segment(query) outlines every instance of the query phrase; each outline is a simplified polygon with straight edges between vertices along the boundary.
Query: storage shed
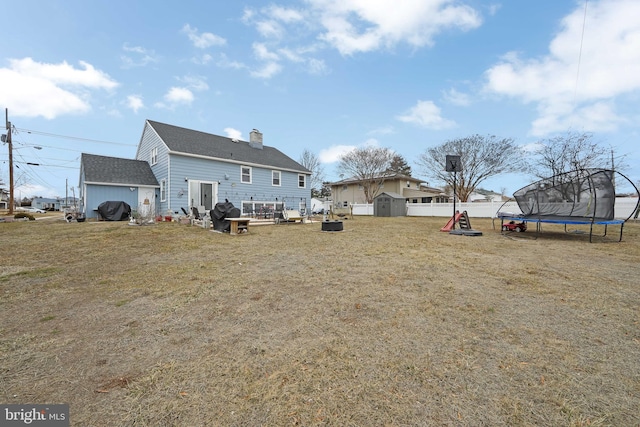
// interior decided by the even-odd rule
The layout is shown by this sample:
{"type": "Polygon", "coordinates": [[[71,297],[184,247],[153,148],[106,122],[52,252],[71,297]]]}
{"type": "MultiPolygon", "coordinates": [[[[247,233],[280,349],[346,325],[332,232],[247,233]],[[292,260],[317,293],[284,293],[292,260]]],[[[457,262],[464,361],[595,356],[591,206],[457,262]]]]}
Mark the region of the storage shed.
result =
{"type": "Polygon", "coordinates": [[[381,217],[387,217],[406,216],[407,209],[406,204],[406,200],[401,194],[390,192],[384,192],[374,197],[374,216],[381,217]]]}

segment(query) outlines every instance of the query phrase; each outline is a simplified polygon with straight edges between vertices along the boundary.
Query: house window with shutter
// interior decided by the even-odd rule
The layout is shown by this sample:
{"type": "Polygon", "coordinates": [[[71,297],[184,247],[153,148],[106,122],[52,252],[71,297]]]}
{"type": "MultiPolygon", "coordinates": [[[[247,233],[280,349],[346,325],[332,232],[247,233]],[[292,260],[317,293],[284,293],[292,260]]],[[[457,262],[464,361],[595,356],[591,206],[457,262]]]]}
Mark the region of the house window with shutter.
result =
{"type": "Polygon", "coordinates": [[[151,156],[150,161],[151,165],[155,165],[157,163],[158,153],[157,147],[155,147],[151,149],[151,156]]]}

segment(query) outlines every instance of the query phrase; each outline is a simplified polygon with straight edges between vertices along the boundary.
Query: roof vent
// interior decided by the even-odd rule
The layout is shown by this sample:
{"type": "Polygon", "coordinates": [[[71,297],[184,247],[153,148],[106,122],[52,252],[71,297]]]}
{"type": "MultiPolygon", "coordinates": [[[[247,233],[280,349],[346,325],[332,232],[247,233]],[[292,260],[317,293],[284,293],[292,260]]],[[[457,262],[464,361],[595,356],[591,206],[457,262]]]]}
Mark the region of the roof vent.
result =
{"type": "Polygon", "coordinates": [[[232,138],[232,140],[231,138],[232,142],[237,143],[240,141],[236,138],[232,138]]]}

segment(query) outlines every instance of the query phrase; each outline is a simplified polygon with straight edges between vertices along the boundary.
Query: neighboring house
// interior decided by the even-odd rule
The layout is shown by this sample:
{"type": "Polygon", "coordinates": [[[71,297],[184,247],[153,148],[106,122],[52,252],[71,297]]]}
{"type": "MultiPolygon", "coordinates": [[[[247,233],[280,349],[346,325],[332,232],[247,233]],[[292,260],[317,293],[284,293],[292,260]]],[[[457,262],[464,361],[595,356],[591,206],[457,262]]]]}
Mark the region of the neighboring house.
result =
{"type": "MultiPolygon", "coordinates": [[[[400,195],[409,203],[415,203],[448,202],[448,197],[441,191],[443,190],[422,186],[426,182],[413,177],[397,173],[393,173],[383,177],[385,179],[374,196],[383,192],[392,193],[400,195]]],[[[362,204],[366,202],[361,179],[351,178],[335,182],[329,184],[331,188],[331,192],[335,207],[340,208],[345,208],[352,204],[362,204]]]]}
{"type": "MultiPolygon", "coordinates": [[[[115,165],[102,171],[107,174],[102,179],[110,179],[97,194],[93,193],[99,189],[95,184],[82,193],[86,212],[95,209],[99,200],[122,200],[134,206],[129,200],[139,203],[141,199],[133,196],[139,186],[156,188],[154,208],[157,214],[181,215],[195,207],[203,214],[213,208],[217,202],[229,201],[245,215],[274,210],[283,206],[305,212],[310,208],[311,192],[309,186],[310,171],[275,148],[263,145],[261,133],[254,129],[248,142],[147,120],[138,146],[135,160],[128,160],[125,170],[114,169],[115,165]],[[105,194],[105,187],[114,190],[119,186],[132,189],[126,200],[126,191],[105,194]],[[135,171],[147,180],[139,182],[129,180],[135,171]],[[153,185],[148,181],[153,177],[153,185]]],[[[92,164],[91,167],[103,168],[101,164],[92,164]]]]}
{"type": "Polygon", "coordinates": [[[78,207],[79,199],[73,197],[59,198],[52,198],[34,197],[31,202],[31,207],[39,209],[47,210],[52,211],[60,211],[66,209],[72,208],[77,205],[78,207]]]}
{"type": "Polygon", "coordinates": [[[0,188],[0,209],[7,209],[8,207],[9,201],[8,203],[9,197],[9,192],[2,188],[0,188]]]}
{"type": "Polygon", "coordinates": [[[103,156],[83,153],[81,157],[79,189],[81,204],[80,210],[85,213],[86,218],[94,218],[98,217],[97,209],[100,204],[106,201],[123,201],[130,205],[132,210],[136,210],[141,206],[157,207],[157,200],[160,194],[159,184],[148,163],[144,161],[103,156]]]}
{"type": "Polygon", "coordinates": [[[502,195],[489,190],[477,189],[469,195],[468,202],[500,202],[508,200],[508,197],[505,197],[502,195]]]}

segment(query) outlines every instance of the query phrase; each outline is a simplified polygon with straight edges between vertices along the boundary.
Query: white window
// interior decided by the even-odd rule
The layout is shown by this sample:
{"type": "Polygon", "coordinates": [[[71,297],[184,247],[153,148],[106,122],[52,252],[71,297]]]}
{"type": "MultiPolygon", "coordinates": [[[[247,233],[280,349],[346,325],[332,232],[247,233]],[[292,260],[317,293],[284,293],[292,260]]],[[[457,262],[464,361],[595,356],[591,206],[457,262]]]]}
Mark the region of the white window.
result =
{"type": "Polygon", "coordinates": [[[160,183],[160,198],[162,202],[166,201],[166,180],[164,179],[162,179],[160,183]]]}
{"type": "Polygon", "coordinates": [[[157,147],[155,147],[151,149],[151,157],[150,162],[151,160],[151,165],[155,165],[157,163],[157,159],[158,155],[157,147]]]}
{"type": "Polygon", "coordinates": [[[252,168],[247,166],[241,166],[241,182],[244,183],[251,184],[252,182],[252,168]]]}
{"type": "Polygon", "coordinates": [[[272,186],[281,186],[281,172],[279,171],[272,171],[272,186]]]}
{"type": "Polygon", "coordinates": [[[306,175],[302,174],[299,174],[298,177],[298,187],[301,188],[305,188],[306,186],[306,175]]]}

